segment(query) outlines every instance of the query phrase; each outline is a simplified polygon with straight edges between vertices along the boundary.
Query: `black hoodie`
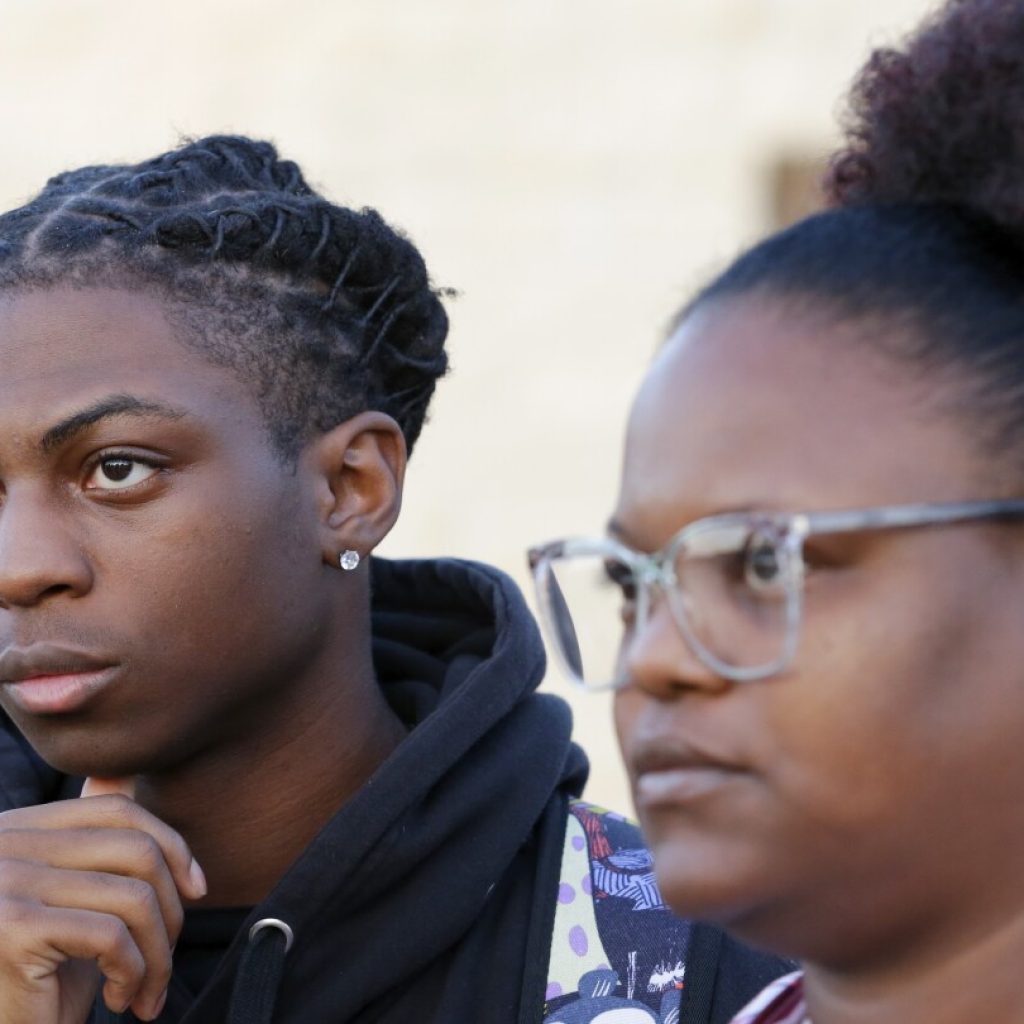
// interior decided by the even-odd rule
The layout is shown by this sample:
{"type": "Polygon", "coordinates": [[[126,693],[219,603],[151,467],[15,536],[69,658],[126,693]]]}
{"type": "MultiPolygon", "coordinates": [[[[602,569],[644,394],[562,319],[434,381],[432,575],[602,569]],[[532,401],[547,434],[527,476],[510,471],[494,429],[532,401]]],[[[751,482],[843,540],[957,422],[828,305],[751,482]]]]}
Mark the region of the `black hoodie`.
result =
{"type": "MultiPolygon", "coordinates": [[[[374,654],[377,673],[389,701],[412,731],[366,785],[340,809],[262,903],[251,911],[202,991],[195,995],[177,974],[160,1023],[211,1024],[252,1019],[261,1005],[276,1001],[275,1024],[396,1024],[416,1021],[458,1024],[538,1024],[542,1015],[550,940],[569,797],[580,793],[587,774],[586,756],[571,740],[571,715],[561,699],[533,692],[543,675],[544,654],[532,619],[515,584],[492,567],[450,560],[395,562],[372,560],[374,654]],[[266,929],[249,941],[251,924],[268,918],[286,922],[295,938],[287,953],[279,930],[266,929]]],[[[682,1022],[721,1022],[789,963],[744,950],[714,930],[691,929],[691,950],[703,949],[700,964],[689,958],[682,1022]],[[717,963],[728,960],[730,976],[721,978],[717,963]]],[[[44,767],[8,724],[0,734],[0,799],[16,807],[69,794],[73,784],[44,767]]],[[[110,1014],[98,999],[91,1024],[136,1019],[110,1014]]]]}

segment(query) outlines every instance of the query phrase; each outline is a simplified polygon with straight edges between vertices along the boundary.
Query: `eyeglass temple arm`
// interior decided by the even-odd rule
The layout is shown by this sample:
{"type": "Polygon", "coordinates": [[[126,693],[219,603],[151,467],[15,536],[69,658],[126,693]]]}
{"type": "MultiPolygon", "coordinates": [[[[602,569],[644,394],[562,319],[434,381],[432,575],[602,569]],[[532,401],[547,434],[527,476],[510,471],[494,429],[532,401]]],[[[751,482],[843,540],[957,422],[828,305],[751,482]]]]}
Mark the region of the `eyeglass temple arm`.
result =
{"type": "Polygon", "coordinates": [[[805,535],[846,532],[874,529],[890,529],[915,526],[948,524],[979,519],[1024,518],[1024,498],[987,501],[955,503],[923,503],[844,511],[807,513],[797,517],[799,521],[798,529],[805,535]]]}

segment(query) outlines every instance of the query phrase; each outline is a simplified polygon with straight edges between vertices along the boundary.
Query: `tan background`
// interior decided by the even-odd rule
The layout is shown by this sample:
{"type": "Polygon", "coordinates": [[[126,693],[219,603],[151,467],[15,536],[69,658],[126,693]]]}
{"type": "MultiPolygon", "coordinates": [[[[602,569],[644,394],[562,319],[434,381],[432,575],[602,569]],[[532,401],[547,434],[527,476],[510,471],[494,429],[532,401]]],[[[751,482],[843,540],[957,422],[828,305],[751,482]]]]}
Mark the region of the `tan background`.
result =
{"type": "MultiPolygon", "coordinates": [[[[337,201],[378,207],[421,245],[437,281],[463,292],[451,308],[453,375],[442,385],[410,474],[404,519],[383,550],[390,555],[452,554],[492,561],[525,582],[523,551],[533,541],[601,529],[614,499],[621,431],[628,403],[667,318],[692,287],[744,243],[766,231],[792,202],[805,168],[833,143],[835,103],[871,44],[894,39],[930,6],[921,0],[418,0],[181,0],[160,4],[123,0],[0,0],[0,209],[24,200],[53,172],[88,162],[141,158],[170,147],[179,135],[231,130],[270,137],[337,201]]],[[[594,762],[590,797],[623,808],[628,800],[611,737],[606,700],[574,701],[581,736],[594,762]]],[[[566,685],[554,678],[547,685],[566,695],[566,685]]]]}

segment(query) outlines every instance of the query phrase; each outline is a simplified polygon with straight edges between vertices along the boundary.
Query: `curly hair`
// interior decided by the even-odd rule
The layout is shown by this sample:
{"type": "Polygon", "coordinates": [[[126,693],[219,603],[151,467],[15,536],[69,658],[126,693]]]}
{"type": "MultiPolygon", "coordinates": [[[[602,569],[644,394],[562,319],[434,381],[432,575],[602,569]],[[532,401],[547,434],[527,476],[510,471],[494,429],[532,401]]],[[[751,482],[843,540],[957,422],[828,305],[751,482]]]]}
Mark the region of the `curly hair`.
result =
{"type": "Polygon", "coordinates": [[[951,0],[927,19],[902,47],[875,50],[851,88],[844,120],[845,146],[833,156],[825,182],[826,194],[835,207],[869,203],[935,202],[957,204],[985,214],[998,223],[1017,230],[1024,227],[1024,5],[1014,0],[951,0]]]}
{"type": "Polygon", "coordinates": [[[959,384],[958,406],[972,414],[979,440],[1000,456],[1009,456],[1018,468],[1024,466],[1024,0],[949,0],[899,47],[874,52],[851,89],[845,144],[832,160],[825,184],[831,207],[751,248],[704,288],[675,321],[683,320],[697,305],[745,292],[830,311],[837,319],[896,325],[899,329],[860,332],[893,355],[959,384]]]}
{"type": "Polygon", "coordinates": [[[0,291],[31,290],[62,285],[135,287],[153,290],[166,302],[169,318],[184,342],[235,372],[253,388],[272,438],[282,455],[292,457],[309,437],[369,408],[386,412],[399,423],[410,451],[419,434],[438,378],[446,372],[447,316],[417,248],[371,209],[354,210],[332,204],[309,187],[296,163],[280,159],[272,144],[237,136],[214,136],[187,142],[176,149],[136,165],[90,166],[58,175],[28,204],[0,215],[0,291]]]}

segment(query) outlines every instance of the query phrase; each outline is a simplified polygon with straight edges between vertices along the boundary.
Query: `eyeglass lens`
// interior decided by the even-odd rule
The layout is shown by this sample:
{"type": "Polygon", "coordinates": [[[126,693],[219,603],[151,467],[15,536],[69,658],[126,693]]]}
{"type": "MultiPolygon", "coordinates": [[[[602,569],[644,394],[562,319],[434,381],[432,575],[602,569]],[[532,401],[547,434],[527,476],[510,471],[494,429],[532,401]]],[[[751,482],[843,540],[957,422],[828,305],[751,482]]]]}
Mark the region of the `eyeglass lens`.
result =
{"type": "MultiPolygon", "coordinates": [[[[775,537],[748,530],[738,537],[733,527],[719,538],[706,534],[695,548],[679,550],[651,598],[650,614],[661,614],[661,602],[666,599],[673,618],[698,657],[708,662],[708,655],[727,666],[745,671],[775,664],[786,650],[794,579],[793,554],[775,537]]],[[[553,559],[549,564],[542,595],[551,632],[569,672],[590,688],[603,688],[623,682],[628,671],[627,658],[635,631],[639,592],[632,568],[615,559],[592,554],[553,559]]]]}

